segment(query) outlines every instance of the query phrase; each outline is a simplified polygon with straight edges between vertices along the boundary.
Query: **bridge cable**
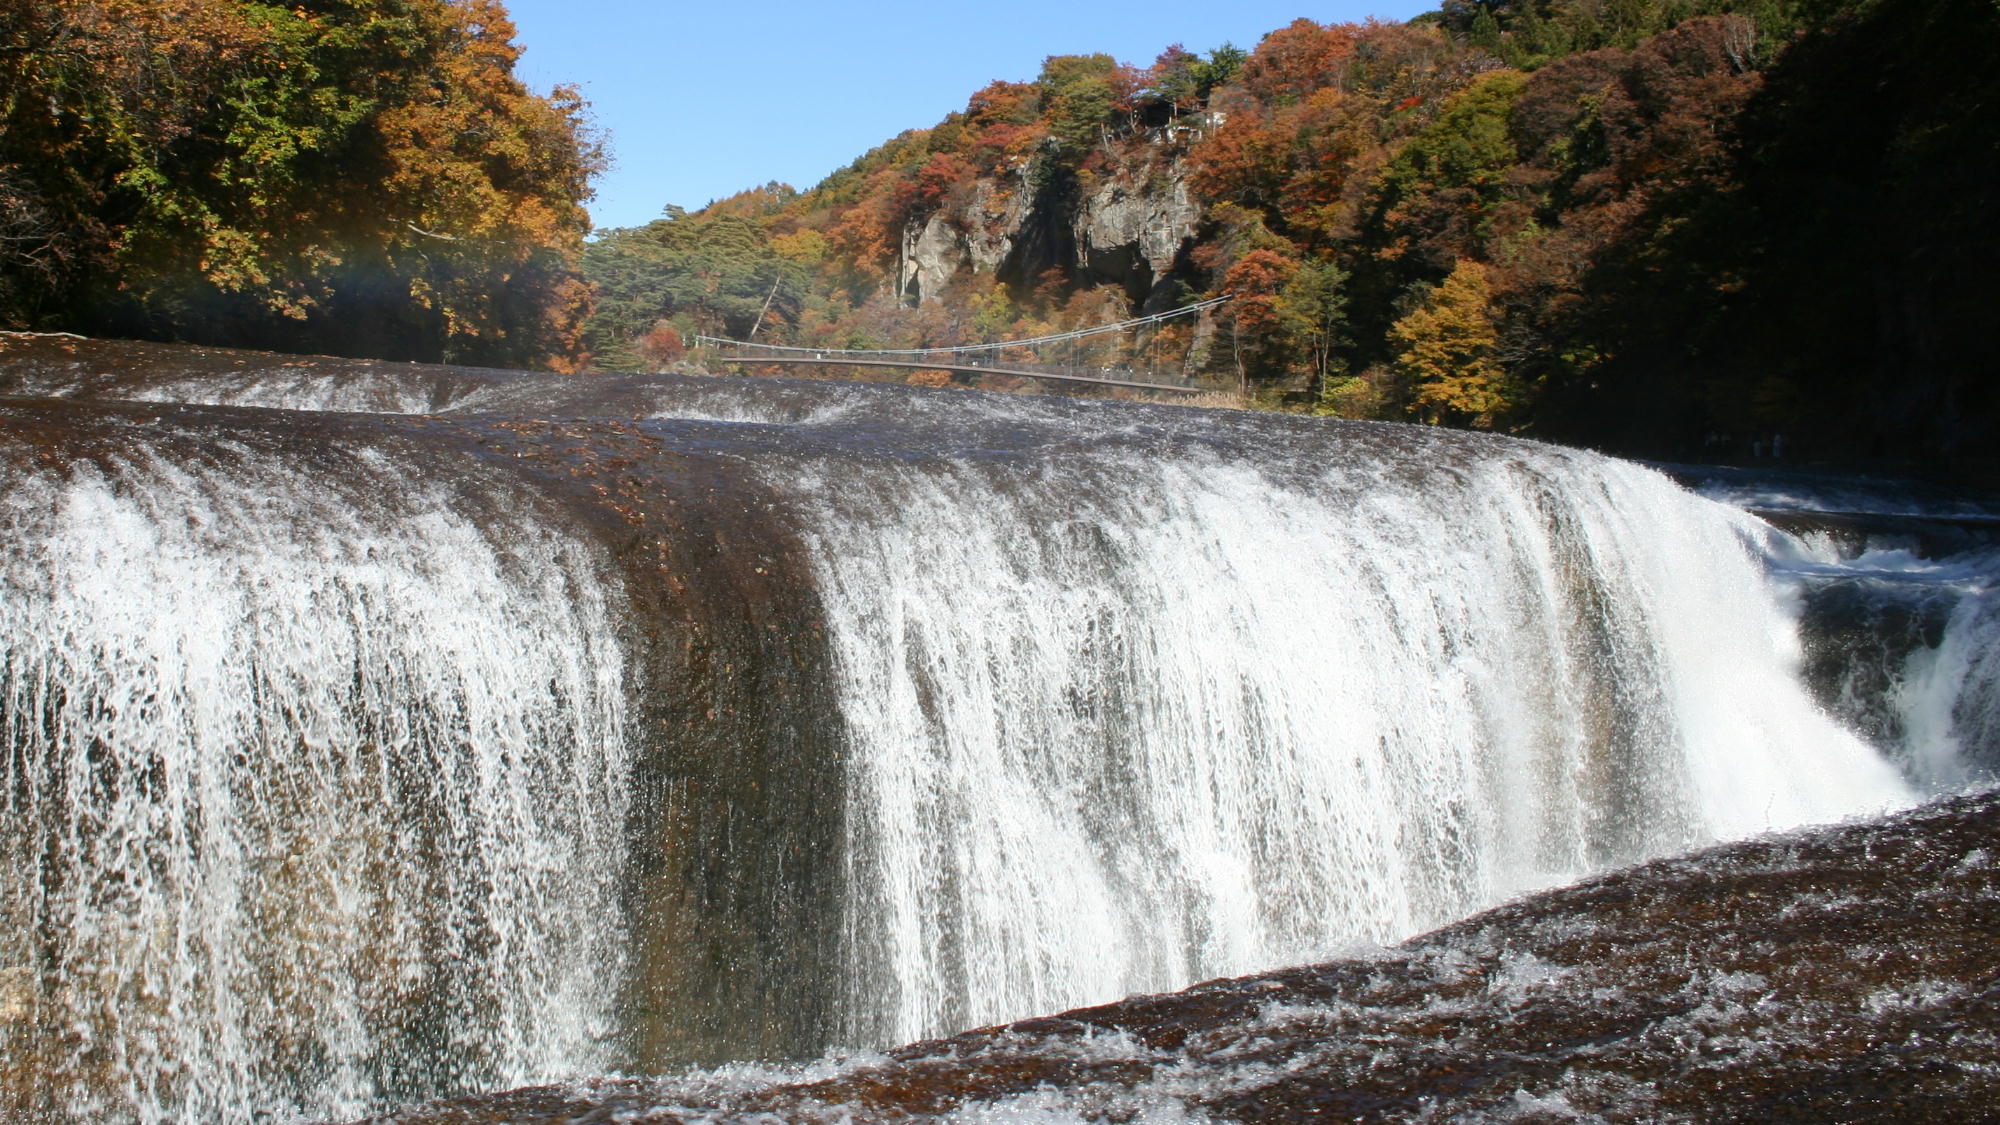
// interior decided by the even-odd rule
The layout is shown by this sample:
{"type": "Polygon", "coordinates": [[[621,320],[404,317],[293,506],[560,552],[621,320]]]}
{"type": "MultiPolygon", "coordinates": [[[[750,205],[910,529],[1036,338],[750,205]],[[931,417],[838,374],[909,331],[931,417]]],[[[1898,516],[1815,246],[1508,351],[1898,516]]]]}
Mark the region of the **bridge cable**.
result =
{"type": "Polygon", "coordinates": [[[1232,299],[1233,294],[1224,294],[1183,308],[1099,326],[1062,333],[992,343],[929,348],[883,349],[840,349],[762,344],[702,335],[693,336],[697,344],[787,352],[811,353],[819,357],[848,356],[918,356],[964,354],[1042,345],[1124,330],[1185,316],[1218,306],[1232,299]]]}

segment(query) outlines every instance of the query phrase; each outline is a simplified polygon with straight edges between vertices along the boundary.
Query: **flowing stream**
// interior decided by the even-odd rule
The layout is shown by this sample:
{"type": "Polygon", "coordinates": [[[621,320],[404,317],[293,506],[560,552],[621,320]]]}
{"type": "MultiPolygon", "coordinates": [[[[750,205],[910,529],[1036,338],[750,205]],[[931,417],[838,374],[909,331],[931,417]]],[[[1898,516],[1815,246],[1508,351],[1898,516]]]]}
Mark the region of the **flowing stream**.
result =
{"type": "Polygon", "coordinates": [[[1706,842],[1895,808],[1967,774],[1995,698],[1989,604],[1962,597],[1868,706],[1966,717],[1913,752],[1812,693],[1799,560],[1841,556],[1629,463],[1502,438],[1177,409],[786,381],[604,380],[369,372],[356,398],[299,376],[157,371],[140,380],[18,362],[0,410],[0,797],[9,831],[0,840],[0,1118],[156,1122],[342,1118],[402,1100],[734,1056],[868,1047],[1306,960],[1423,931],[1520,893],[1706,842]],[[341,403],[437,413],[415,418],[319,411],[341,403]]]}

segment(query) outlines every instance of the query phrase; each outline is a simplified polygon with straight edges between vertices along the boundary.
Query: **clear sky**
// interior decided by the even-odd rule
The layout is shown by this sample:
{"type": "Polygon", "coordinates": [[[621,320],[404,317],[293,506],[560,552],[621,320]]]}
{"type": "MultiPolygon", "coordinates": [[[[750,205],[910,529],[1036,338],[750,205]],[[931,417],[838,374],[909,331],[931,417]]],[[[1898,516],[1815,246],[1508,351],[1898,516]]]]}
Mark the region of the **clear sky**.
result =
{"type": "Polygon", "coordinates": [[[691,208],[773,180],[806,189],[902,130],[932,126],[991,80],[1032,81],[1046,55],[1102,52],[1143,67],[1174,42],[1203,55],[1226,41],[1248,50],[1267,32],[1303,16],[1325,23],[1376,17],[1399,21],[1436,7],[1435,0],[1336,0],[1309,5],[1293,0],[1016,0],[1004,3],[892,0],[506,0],[525,49],[517,73],[539,93],[560,82],[580,85],[611,145],[615,167],[601,177],[591,212],[597,227],[635,226],[657,218],[668,203],[691,208]]]}

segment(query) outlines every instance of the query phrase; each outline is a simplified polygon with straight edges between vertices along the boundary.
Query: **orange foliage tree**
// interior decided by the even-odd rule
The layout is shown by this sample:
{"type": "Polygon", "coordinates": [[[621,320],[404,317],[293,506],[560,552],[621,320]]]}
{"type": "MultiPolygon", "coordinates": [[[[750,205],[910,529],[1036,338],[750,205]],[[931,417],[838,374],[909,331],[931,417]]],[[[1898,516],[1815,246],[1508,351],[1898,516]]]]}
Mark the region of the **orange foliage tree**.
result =
{"type": "Polygon", "coordinates": [[[1285,104],[1305,98],[1316,91],[1341,87],[1348,60],[1354,50],[1357,29],[1351,25],[1324,26],[1302,17],[1286,27],[1268,33],[1244,64],[1241,76],[1242,86],[1259,100],[1272,104],[1285,104]]]}
{"type": "Polygon", "coordinates": [[[1243,255],[1224,275],[1223,288],[1235,298],[1225,307],[1239,376],[1247,390],[1250,377],[1281,372],[1284,358],[1279,345],[1284,322],[1280,296],[1298,268],[1298,259],[1273,249],[1254,249],[1243,255]]]}

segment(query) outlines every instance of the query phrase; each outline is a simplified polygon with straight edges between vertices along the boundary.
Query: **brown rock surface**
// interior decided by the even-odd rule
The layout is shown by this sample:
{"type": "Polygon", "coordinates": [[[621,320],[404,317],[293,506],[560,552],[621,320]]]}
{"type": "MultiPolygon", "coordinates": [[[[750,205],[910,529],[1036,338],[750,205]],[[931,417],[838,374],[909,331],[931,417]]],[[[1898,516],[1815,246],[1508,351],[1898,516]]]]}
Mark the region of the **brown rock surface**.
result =
{"type": "Polygon", "coordinates": [[[1504,906],[1392,949],[989,1028],[788,1075],[705,1072],[654,1082],[624,1080],[532,1089],[426,1106],[370,1120],[375,1125],[468,1125],[493,1122],[900,1121],[1022,1113],[1032,1120],[1431,1121],[1958,1122],[1993,1121],[2000,1092],[2000,793],[1947,799],[1885,821],[1812,830],[1648,864],[1504,906]]]}

